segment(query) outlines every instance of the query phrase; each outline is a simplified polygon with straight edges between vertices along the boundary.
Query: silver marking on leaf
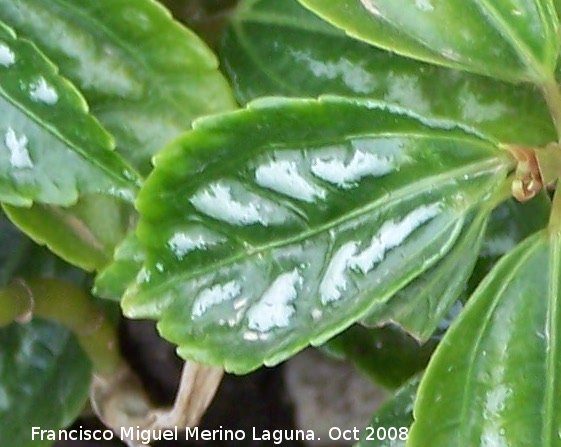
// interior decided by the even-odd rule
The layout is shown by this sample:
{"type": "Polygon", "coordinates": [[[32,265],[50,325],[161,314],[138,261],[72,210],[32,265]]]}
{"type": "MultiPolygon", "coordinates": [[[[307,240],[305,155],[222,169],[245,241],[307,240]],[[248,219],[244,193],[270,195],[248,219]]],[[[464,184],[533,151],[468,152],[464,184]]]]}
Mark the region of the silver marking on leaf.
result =
{"type": "Polygon", "coordinates": [[[313,160],[311,166],[311,170],[314,175],[323,180],[336,185],[344,189],[348,189],[356,186],[356,182],[367,176],[380,177],[395,171],[397,167],[394,159],[390,157],[385,157],[370,153],[357,150],[354,154],[352,159],[347,163],[337,157],[331,157],[327,159],[319,158],[313,160]]]}
{"type": "Polygon", "coordinates": [[[255,173],[256,183],[260,186],[267,188],[290,197],[310,203],[314,203],[316,198],[324,199],[326,195],[326,191],[305,179],[298,171],[297,164],[293,161],[281,160],[279,161],[271,161],[269,164],[258,167],[255,173]]]}
{"type": "Polygon", "coordinates": [[[289,53],[294,57],[296,61],[306,64],[306,68],[314,74],[314,76],[329,80],[337,79],[344,83],[348,88],[359,94],[365,94],[373,92],[378,86],[378,80],[370,71],[363,67],[364,63],[359,63],[355,61],[351,62],[347,58],[342,57],[337,61],[327,61],[314,59],[310,51],[306,51],[288,49],[289,53]]]}
{"type": "Polygon", "coordinates": [[[223,302],[232,300],[241,294],[241,286],[235,281],[231,281],[223,285],[216,285],[206,289],[199,293],[193,305],[192,316],[194,318],[200,317],[207,312],[209,308],[223,302]]]}
{"type": "Polygon", "coordinates": [[[51,86],[47,82],[42,76],[38,80],[30,85],[30,96],[32,100],[36,102],[40,102],[44,103],[48,105],[53,105],[57,103],[59,98],[57,91],[51,86]]]}
{"type": "Polygon", "coordinates": [[[11,48],[4,44],[0,44],[0,65],[7,68],[11,66],[15,63],[16,58],[14,53],[11,49],[11,48]]]}
{"type": "Polygon", "coordinates": [[[296,298],[298,293],[296,287],[302,284],[302,278],[296,268],[293,271],[279,275],[273,283],[265,292],[260,300],[247,311],[248,327],[253,330],[263,333],[267,332],[274,328],[287,327],[290,322],[290,318],[295,312],[295,307],[291,304],[296,298]]]}
{"type": "Polygon", "coordinates": [[[384,223],[377,234],[372,238],[370,246],[353,258],[349,266],[354,269],[360,270],[363,274],[367,274],[375,265],[383,260],[387,252],[403,243],[411,233],[423,224],[432,219],[440,213],[440,204],[436,203],[427,206],[423,206],[413,211],[400,221],[390,221],[384,223]]]}
{"type": "Polygon", "coordinates": [[[339,248],[331,260],[323,278],[319,288],[322,304],[325,305],[331,302],[339,300],[342,296],[342,292],[346,291],[348,286],[346,271],[357,250],[358,246],[358,242],[348,242],[339,248]]]}
{"type": "Polygon", "coordinates": [[[373,0],[360,0],[364,7],[371,13],[376,16],[382,16],[381,12],[378,8],[374,3],[373,0]]]}
{"type": "Polygon", "coordinates": [[[192,232],[177,232],[168,240],[167,245],[173,252],[178,259],[182,259],[190,252],[197,250],[205,250],[226,240],[222,237],[202,228],[192,232]]]}
{"type": "Polygon", "coordinates": [[[237,184],[229,185],[218,183],[214,183],[196,193],[189,200],[197,210],[211,217],[225,222],[234,225],[240,226],[254,224],[260,224],[265,226],[284,223],[289,217],[287,211],[271,202],[243,189],[243,186],[237,184]],[[233,186],[237,186],[236,192],[240,197],[239,201],[233,194],[233,186]]]}
{"type": "Polygon", "coordinates": [[[379,262],[383,261],[388,251],[400,245],[417,229],[425,223],[437,216],[440,212],[441,206],[439,202],[429,205],[420,207],[410,213],[399,221],[392,220],[384,223],[376,234],[372,237],[370,245],[364,250],[357,254],[358,248],[358,242],[349,242],[341,246],[337,251],[330,262],[319,288],[322,305],[339,300],[348,287],[348,269],[358,270],[363,274],[369,273],[379,262]]]}
{"type": "Polygon", "coordinates": [[[434,7],[430,0],[415,0],[416,7],[420,10],[424,12],[429,12],[434,11],[434,7]]]}
{"type": "Polygon", "coordinates": [[[12,128],[8,128],[7,133],[6,131],[4,142],[10,153],[10,162],[13,168],[22,169],[26,169],[33,168],[34,166],[27,148],[28,140],[25,135],[18,137],[12,128]]]}
{"type": "Polygon", "coordinates": [[[314,321],[318,320],[322,317],[323,313],[320,309],[314,308],[311,312],[311,316],[314,321]]]}
{"type": "Polygon", "coordinates": [[[150,281],[151,275],[150,271],[144,267],[142,267],[138,274],[135,280],[139,283],[147,283],[150,281]]]}

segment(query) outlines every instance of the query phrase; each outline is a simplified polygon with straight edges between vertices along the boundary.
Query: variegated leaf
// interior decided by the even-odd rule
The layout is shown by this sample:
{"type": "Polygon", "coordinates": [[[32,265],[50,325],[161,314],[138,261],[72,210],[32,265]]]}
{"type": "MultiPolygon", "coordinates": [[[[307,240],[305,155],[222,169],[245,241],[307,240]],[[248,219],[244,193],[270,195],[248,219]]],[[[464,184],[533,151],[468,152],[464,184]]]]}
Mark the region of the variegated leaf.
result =
{"type": "Polygon", "coordinates": [[[514,85],[486,77],[421,62],[373,47],[347,35],[341,30],[322,20],[299,4],[298,0],[242,0],[239,5],[223,40],[221,57],[239,101],[243,104],[260,97],[276,95],[299,97],[316,97],[322,94],[365,97],[394,103],[427,116],[450,119],[466,123],[501,141],[527,145],[544,145],[556,139],[555,131],[548,109],[540,91],[531,85],[514,85]],[[523,110],[524,126],[512,126],[521,115],[523,110]]]}
{"type": "Polygon", "coordinates": [[[503,0],[499,1],[479,0],[447,1],[443,0],[300,0],[300,2],[327,20],[342,28],[351,35],[377,46],[412,58],[487,75],[512,82],[529,81],[541,84],[552,77],[556,63],[559,49],[559,23],[553,0],[503,0]]]}
{"type": "Polygon", "coordinates": [[[558,231],[550,228],[532,235],[503,257],[476,290],[461,315],[450,328],[434,355],[419,388],[414,410],[415,422],[412,427],[407,445],[411,447],[466,445],[477,447],[499,446],[524,447],[531,445],[550,447],[558,447],[561,422],[561,415],[559,402],[561,358],[559,339],[560,316],[559,301],[560,293],[561,241],[558,231]]]}
{"type": "Polygon", "coordinates": [[[228,370],[241,372],[281,361],[308,344],[320,344],[364,315],[374,303],[383,301],[444,255],[457,239],[469,210],[492,193],[512,166],[511,156],[494,142],[451,122],[430,120],[384,103],[327,97],[317,101],[272,98],[250,104],[248,109],[196,122],[195,128],[156,157],[156,167],[137,202],[141,217],[137,233],[148,257],[135,285],[128,290],[122,305],[127,316],[158,318],[161,335],[178,344],[180,355],[203,362],[224,364],[228,370]]]}
{"type": "Polygon", "coordinates": [[[113,139],[90,114],[82,96],[69,82],[58,74],[55,66],[40,53],[34,45],[23,39],[17,38],[14,32],[0,22],[0,201],[16,205],[30,206],[35,200],[46,204],[69,205],[75,202],[80,194],[98,192],[132,201],[138,186],[138,175],[113,151],[113,139]]]}
{"type": "Polygon", "coordinates": [[[230,89],[217,68],[217,58],[197,36],[173,20],[161,4],[153,0],[48,0],[0,0],[0,18],[36,44],[59,66],[62,74],[72,80],[83,92],[94,113],[116,138],[118,150],[145,175],[151,168],[150,159],[159,149],[188,128],[195,117],[235,108],[230,89]]]}

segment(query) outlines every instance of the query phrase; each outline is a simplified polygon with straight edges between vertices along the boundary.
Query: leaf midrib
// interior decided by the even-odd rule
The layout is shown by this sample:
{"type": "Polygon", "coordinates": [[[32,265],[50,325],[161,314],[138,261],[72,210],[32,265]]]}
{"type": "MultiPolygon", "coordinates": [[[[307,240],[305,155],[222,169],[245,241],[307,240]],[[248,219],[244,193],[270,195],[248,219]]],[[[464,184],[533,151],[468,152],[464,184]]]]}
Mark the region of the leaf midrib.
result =
{"type": "MultiPolygon", "coordinates": [[[[467,379],[465,384],[460,415],[460,427],[458,436],[456,439],[461,443],[469,439],[469,426],[466,422],[466,418],[471,402],[465,397],[470,395],[473,389],[474,383],[474,374],[475,360],[478,354],[484,335],[487,331],[493,314],[501,301],[505,291],[510,285],[513,278],[518,275],[519,270],[534,253],[534,252],[540,248],[540,238],[535,239],[532,244],[520,258],[516,259],[514,264],[502,279],[502,283],[492,302],[487,308],[484,319],[479,327],[479,333],[477,338],[472,345],[472,350],[469,359],[468,367],[464,374],[467,379]]],[[[480,285],[479,290],[485,291],[484,286],[480,285]]],[[[489,284],[485,282],[481,284],[489,284]]]]}
{"type": "MultiPolygon", "coordinates": [[[[202,269],[183,274],[178,274],[164,281],[154,289],[153,293],[170,285],[179,282],[183,282],[230,265],[247,256],[252,256],[281,247],[310,239],[320,234],[370,212],[389,203],[388,195],[381,198],[325,224],[285,239],[261,246],[254,247],[250,250],[236,254],[224,260],[202,269]]],[[[494,157],[449,171],[424,178],[422,181],[416,181],[392,192],[391,201],[399,201],[412,193],[415,195],[434,188],[436,184],[443,184],[447,181],[474,173],[489,174],[493,171],[496,176],[504,164],[499,157],[494,157]]]]}
{"type": "MultiPolygon", "coordinates": [[[[418,308],[414,303],[418,304],[426,299],[426,293],[430,293],[433,288],[435,283],[447,281],[450,275],[449,268],[456,270],[455,266],[458,262],[463,263],[474,263],[477,257],[483,236],[490,210],[483,208],[478,211],[477,215],[469,225],[469,228],[463,237],[460,235],[458,240],[463,239],[459,242],[457,241],[446,257],[446,262],[454,265],[445,269],[441,269],[439,275],[435,275],[430,281],[421,293],[417,294],[410,300],[410,305],[406,308],[402,308],[398,315],[400,319],[411,313],[410,308],[418,308]],[[466,245],[477,248],[473,249],[466,250],[466,245]],[[469,259],[466,259],[466,251],[470,251],[469,259]]],[[[427,340],[435,330],[433,329],[429,332],[425,331],[418,331],[418,334],[423,341],[427,340]]],[[[435,314],[436,308],[433,301],[431,299],[429,305],[431,308],[428,313],[435,314]]]]}
{"type": "MultiPolygon", "coordinates": [[[[71,141],[60,130],[56,125],[49,121],[42,119],[34,113],[21,101],[11,96],[0,84],[0,94],[4,100],[18,110],[40,128],[51,134],[69,150],[100,170],[109,177],[117,181],[122,186],[127,185],[132,191],[136,189],[135,183],[123,177],[113,169],[113,167],[103,162],[94,154],[88,153],[89,147],[81,145],[71,141]]],[[[121,164],[121,168],[125,168],[136,174],[135,170],[121,158],[112,146],[105,145],[97,150],[102,150],[115,157],[114,161],[121,164]]],[[[89,116],[92,124],[96,124],[106,134],[105,128],[87,111],[80,110],[84,116],[89,116]]],[[[31,198],[34,202],[36,198],[35,193],[31,198]]],[[[59,73],[55,74],[65,80],[59,73]]],[[[83,101],[83,96],[79,98],[83,101]]]]}
{"type": "Polygon", "coordinates": [[[514,30],[490,4],[488,0],[480,0],[476,2],[483,9],[486,16],[492,19],[495,23],[495,28],[499,34],[509,41],[523,62],[525,66],[532,69],[539,79],[543,78],[543,73],[546,73],[541,64],[537,59],[533,57],[533,53],[524,42],[519,40],[514,30]]]}
{"type": "Polygon", "coordinates": [[[546,381],[544,407],[544,423],[542,429],[542,435],[544,439],[544,446],[554,446],[553,442],[554,436],[554,424],[555,404],[556,366],[558,343],[558,328],[559,284],[557,276],[561,270],[561,247],[559,239],[551,243],[550,254],[551,257],[549,269],[549,283],[547,300],[548,304],[547,321],[546,325],[548,346],[546,362],[546,381]]]}

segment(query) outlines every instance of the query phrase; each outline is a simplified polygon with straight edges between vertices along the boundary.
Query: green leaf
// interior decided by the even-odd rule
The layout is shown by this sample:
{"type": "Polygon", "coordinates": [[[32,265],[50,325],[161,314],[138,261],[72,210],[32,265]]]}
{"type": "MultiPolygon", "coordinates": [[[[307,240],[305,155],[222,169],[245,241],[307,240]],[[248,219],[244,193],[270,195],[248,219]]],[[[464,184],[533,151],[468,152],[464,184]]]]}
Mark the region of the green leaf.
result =
{"type": "Polygon", "coordinates": [[[414,411],[415,421],[410,434],[409,447],[468,445],[472,447],[495,445],[518,447],[533,445],[548,447],[558,446],[561,415],[558,396],[561,359],[558,330],[560,325],[559,292],[561,257],[561,241],[557,235],[542,231],[528,238],[502,259],[476,290],[464,311],[448,331],[433,357],[420,386],[414,411]]]}
{"type": "Polygon", "coordinates": [[[12,447],[36,447],[52,445],[52,441],[38,439],[32,440],[32,427],[39,427],[44,430],[57,430],[67,426],[74,421],[84,407],[88,397],[91,367],[89,361],[71,334],[66,330],[52,323],[37,320],[24,325],[14,324],[0,330],[0,431],[3,443],[12,447]]]}
{"type": "Polygon", "coordinates": [[[421,376],[417,375],[411,379],[398,390],[396,392],[392,399],[385,403],[375,414],[368,428],[364,431],[360,441],[355,447],[405,447],[410,425],[413,423],[413,406],[421,376]]]}
{"type": "Polygon", "coordinates": [[[451,119],[469,124],[502,141],[528,145],[543,145],[557,138],[547,107],[540,92],[528,85],[516,86],[489,78],[423,63],[380,50],[347,36],[344,32],[326,23],[304,8],[295,0],[244,0],[239,6],[223,41],[221,56],[239,101],[245,103],[262,96],[275,95],[301,97],[316,97],[323,94],[369,97],[401,105],[426,116],[451,119]],[[524,110],[524,126],[513,126],[512,122],[520,119],[520,110],[524,110]]]}
{"type": "Polygon", "coordinates": [[[425,368],[435,347],[435,342],[430,342],[422,345],[395,326],[389,326],[382,328],[368,329],[358,325],[354,325],[321,347],[330,353],[338,355],[351,361],[361,370],[370,376],[376,383],[391,389],[395,389],[399,387],[412,376],[425,368]]]}
{"type": "Polygon", "coordinates": [[[510,250],[526,237],[544,228],[547,224],[551,206],[546,194],[541,194],[529,202],[521,203],[511,199],[504,202],[492,211],[488,225],[486,225],[488,211],[481,213],[464,228],[462,236],[447,256],[400,291],[385,304],[375,307],[362,323],[368,326],[378,326],[388,321],[395,322],[419,339],[427,340],[438,327],[442,329],[448,326],[450,322],[446,317],[448,312],[452,312],[454,303],[458,299],[465,302],[469,293],[477,286],[499,258],[510,250]]]}
{"type": "Polygon", "coordinates": [[[139,273],[145,260],[145,255],[141,245],[136,236],[135,232],[130,232],[124,240],[118,247],[115,252],[114,261],[99,273],[96,278],[93,293],[98,296],[115,300],[120,301],[128,286],[133,283],[136,277],[139,273]]]}
{"type": "Polygon", "coordinates": [[[217,69],[218,64],[215,56],[197,36],[171,19],[169,13],[157,2],[150,0],[52,0],[48,2],[41,0],[0,0],[0,18],[36,44],[60,67],[61,73],[73,81],[83,92],[94,113],[116,138],[118,150],[144,174],[151,170],[150,159],[154,153],[190,126],[192,119],[203,115],[231,109],[235,106],[229,86],[217,69]]]}
{"type": "Polygon", "coordinates": [[[530,81],[540,84],[552,77],[556,63],[559,46],[557,14],[552,0],[507,0],[503,1],[469,0],[454,2],[438,0],[332,0],[328,2],[321,0],[300,0],[300,2],[328,21],[342,28],[351,35],[374,45],[415,59],[486,75],[511,82],[530,81]]]}
{"type": "Polygon", "coordinates": [[[228,370],[242,372],[281,361],[310,343],[319,345],[363,316],[373,304],[386,299],[445,254],[455,242],[468,212],[478,202],[490,195],[512,164],[509,154],[497,148],[496,144],[451,122],[429,120],[388,104],[333,97],[318,101],[271,98],[250,104],[246,110],[198,121],[193,129],[155,158],[156,167],[137,202],[141,217],[137,233],[148,257],[135,285],[128,290],[122,305],[127,316],[158,318],[161,334],[179,346],[180,355],[203,362],[224,364],[228,370]]]}
{"type": "Polygon", "coordinates": [[[12,224],[0,210],[0,286],[5,286],[13,279],[19,277],[27,278],[32,277],[55,278],[67,281],[81,287],[89,287],[90,279],[84,271],[71,267],[44,247],[37,246],[12,224]]]}
{"type": "Polygon", "coordinates": [[[28,41],[17,38],[14,33],[0,22],[0,142],[0,201],[19,206],[30,206],[35,200],[46,204],[69,205],[75,203],[79,195],[85,193],[102,193],[132,201],[135,195],[138,181],[136,175],[116,153],[112,152],[113,142],[110,136],[88,112],[87,105],[77,90],[66,80],[57,74],[56,68],[28,41]]]}
{"type": "Polygon", "coordinates": [[[513,199],[506,201],[493,210],[489,222],[475,268],[468,285],[469,292],[471,294],[496,263],[498,259],[507,253],[527,237],[545,228],[548,222],[551,210],[550,200],[545,192],[527,202],[521,203],[513,199]]]}
{"type": "Polygon", "coordinates": [[[125,236],[126,232],[131,224],[130,220],[133,210],[109,197],[97,195],[87,195],[81,197],[77,204],[69,208],[64,208],[48,205],[36,204],[29,208],[23,208],[8,206],[4,206],[4,210],[10,219],[21,229],[39,244],[48,246],[50,250],[68,262],[90,272],[99,269],[111,262],[115,247],[125,236]]]}
{"type": "Polygon", "coordinates": [[[430,338],[450,311],[464,290],[477,260],[490,211],[489,207],[482,207],[470,217],[456,243],[449,253],[434,266],[398,292],[387,302],[376,307],[363,322],[369,326],[378,326],[386,322],[394,322],[420,340],[425,341],[430,338]]]}

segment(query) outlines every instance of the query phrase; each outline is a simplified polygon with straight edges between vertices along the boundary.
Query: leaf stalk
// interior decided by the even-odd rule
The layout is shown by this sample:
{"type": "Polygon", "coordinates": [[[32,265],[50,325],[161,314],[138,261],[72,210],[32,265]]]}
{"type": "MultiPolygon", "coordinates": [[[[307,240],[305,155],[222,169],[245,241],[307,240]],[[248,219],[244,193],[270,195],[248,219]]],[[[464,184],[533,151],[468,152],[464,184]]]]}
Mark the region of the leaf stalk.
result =
{"type": "Polygon", "coordinates": [[[549,109],[556,131],[557,131],[558,141],[561,142],[561,91],[555,79],[553,77],[543,83],[542,87],[543,93],[549,109]]]}
{"type": "Polygon", "coordinates": [[[0,327],[16,321],[23,322],[28,321],[33,317],[38,317],[57,322],[70,330],[76,335],[78,342],[91,359],[95,373],[102,375],[111,375],[117,370],[123,362],[120,354],[116,329],[106,318],[104,313],[94,305],[85,291],[66,282],[54,279],[37,278],[26,280],[17,279],[5,287],[0,289],[0,327]]]}

